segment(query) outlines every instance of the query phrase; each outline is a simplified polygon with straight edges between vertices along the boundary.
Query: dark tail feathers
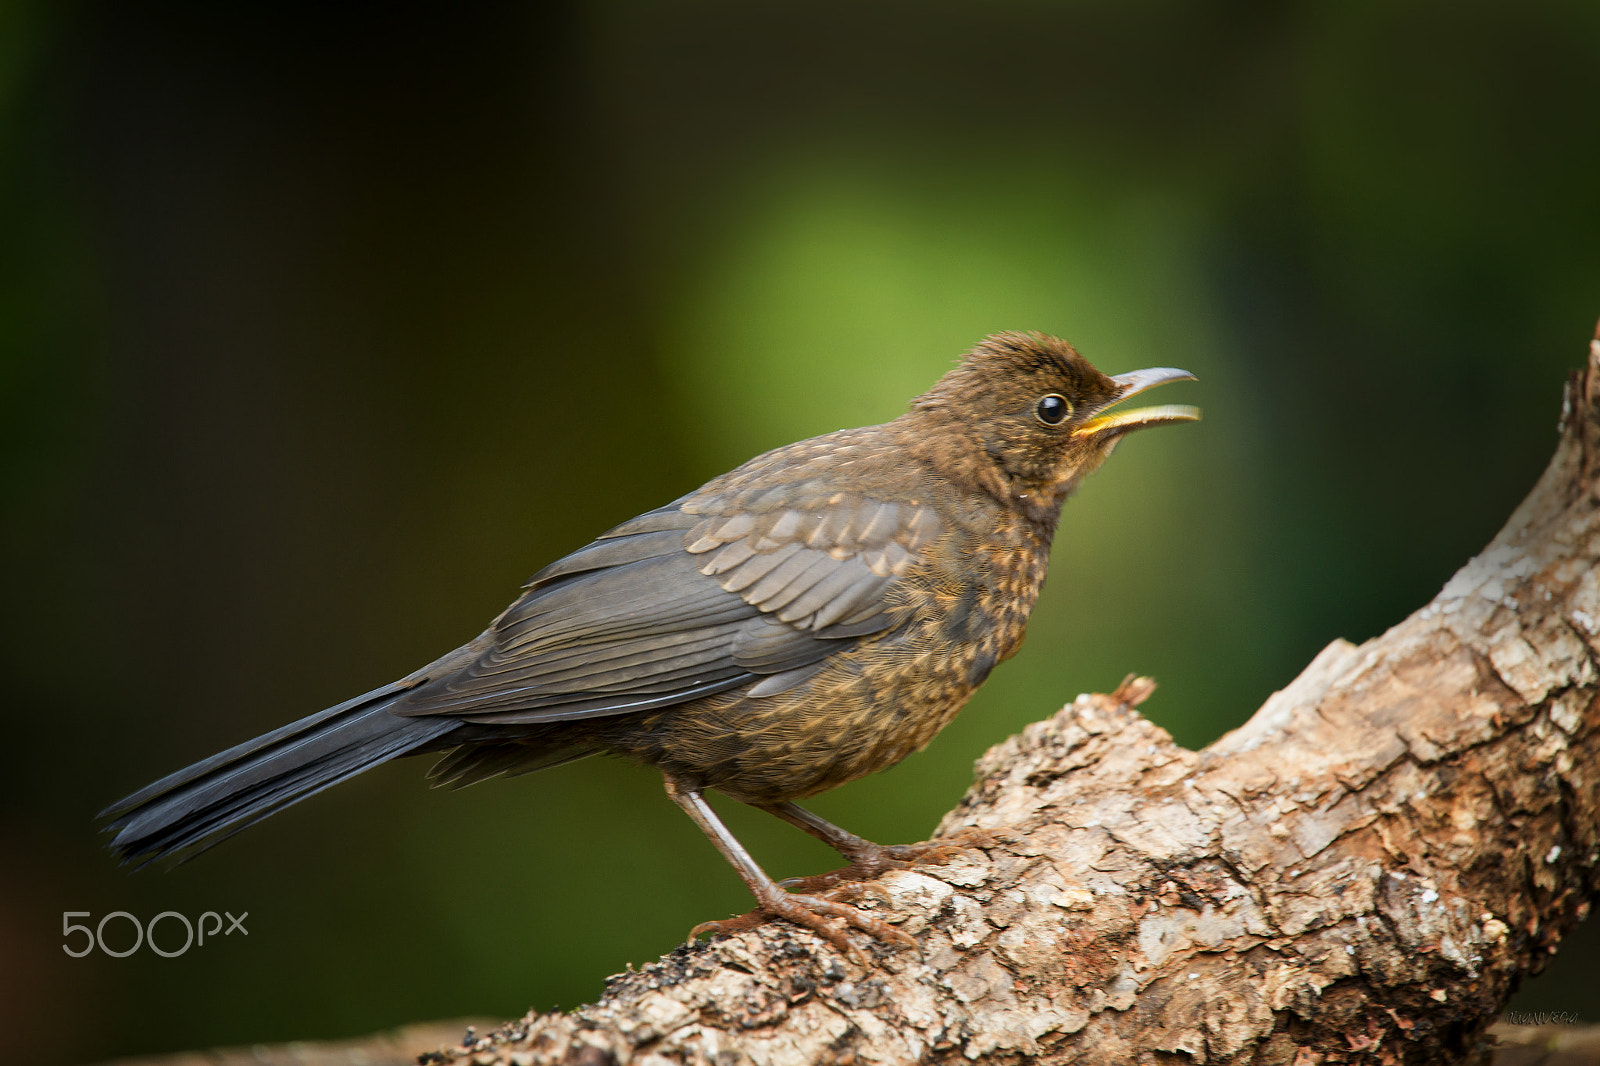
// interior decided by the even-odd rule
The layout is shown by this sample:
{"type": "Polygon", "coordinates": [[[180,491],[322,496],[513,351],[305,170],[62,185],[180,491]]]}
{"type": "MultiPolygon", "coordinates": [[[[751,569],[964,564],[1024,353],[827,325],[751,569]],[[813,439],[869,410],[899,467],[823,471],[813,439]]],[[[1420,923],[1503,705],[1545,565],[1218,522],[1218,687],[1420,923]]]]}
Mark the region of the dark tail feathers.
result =
{"type": "Polygon", "coordinates": [[[427,748],[437,750],[450,745],[437,743],[461,723],[451,718],[399,717],[387,709],[417,682],[409,679],[375,690],[220,753],[165,778],[115,804],[99,816],[110,819],[106,829],[117,834],[109,846],[124,861],[146,862],[184,852],[184,860],[287,806],[393,758],[427,748]]]}

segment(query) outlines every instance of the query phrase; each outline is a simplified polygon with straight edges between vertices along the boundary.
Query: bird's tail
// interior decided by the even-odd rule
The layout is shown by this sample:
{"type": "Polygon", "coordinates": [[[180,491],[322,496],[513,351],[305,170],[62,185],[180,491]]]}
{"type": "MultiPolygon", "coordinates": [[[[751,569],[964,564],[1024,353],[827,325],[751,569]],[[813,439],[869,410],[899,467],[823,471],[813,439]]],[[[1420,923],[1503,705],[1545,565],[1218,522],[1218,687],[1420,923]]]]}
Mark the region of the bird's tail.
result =
{"type": "Polygon", "coordinates": [[[403,717],[390,713],[389,707],[417,683],[414,677],[380,688],[220,753],[158,781],[103,811],[99,817],[110,820],[105,830],[117,833],[109,846],[124,861],[146,862],[184,852],[184,860],[283,808],[375,766],[405,754],[451,746],[441,740],[462,724],[455,718],[403,717]]]}

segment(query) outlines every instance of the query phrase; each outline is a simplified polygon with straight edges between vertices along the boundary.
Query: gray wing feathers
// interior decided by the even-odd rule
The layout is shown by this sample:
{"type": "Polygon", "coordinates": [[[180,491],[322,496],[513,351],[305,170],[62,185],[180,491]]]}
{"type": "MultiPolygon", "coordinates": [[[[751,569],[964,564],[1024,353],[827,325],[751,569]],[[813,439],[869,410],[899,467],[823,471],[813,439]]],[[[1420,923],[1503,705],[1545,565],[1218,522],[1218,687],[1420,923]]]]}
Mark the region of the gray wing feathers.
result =
{"type": "Polygon", "coordinates": [[[502,615],[490,632],[491,643],[475,661],[412,692],[396,709],[403,714],[453,714],[486,721],[545,721],[635,710],[735,686],[756,679],[727,654],[741,627],[759,615],[758,609],[701,576],[681,549],[672,555],[650,556],[628,563],[537,584],[502,615]]]}
{"type": "MultiPolygon", "coordinates": [[[[632,535],[617,535],[613,532],[591,544],[570,554],[542,569],[531,578],[526,587],[531,588],[551,583],[560,577],[627,564],[649,558],[672,554],[683,550],[683,530],[694,524],[694,519],[679,512],[677,526],[663,529],[646,529],[632,535]]],[[[650,525],[661,525],[665,518],[652,512],[641,518],[652,518],[650,525]]]]}
{"type": "MultiPolygon", "coordinates": [[[[522,597],[502,614],[479,642],[481,654],[448,675],[437,675],[397,701],[394,712],[408,716],[449,715],[484,723],[533,723],[624,713],[664,706],[745,685],[754,696],[785,690],[806,679],[843,640],[880,632],[895,623],[888,593],[895,580],[910,570],[943,527],[926,507],[833,494],[796,501],[797,486],[766,488],[729,514],[706,514],[693,498],[641,515],[535,574],[522,597]]],[[[710,502],[735,508],[725,497],[710,497],[710,502]]]]}

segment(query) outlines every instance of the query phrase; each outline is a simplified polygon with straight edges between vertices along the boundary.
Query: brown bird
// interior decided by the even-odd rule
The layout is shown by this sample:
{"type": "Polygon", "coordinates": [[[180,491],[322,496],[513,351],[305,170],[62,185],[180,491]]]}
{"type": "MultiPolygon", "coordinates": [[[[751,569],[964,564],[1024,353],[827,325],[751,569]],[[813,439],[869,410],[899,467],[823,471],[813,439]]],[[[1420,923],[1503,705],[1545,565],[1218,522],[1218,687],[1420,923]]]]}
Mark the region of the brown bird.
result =
{"type": "Polygon", "coordinates": [[[702,797],[709,788],[770,812],[824,841],[867,875],[924,852],[866,842],[794,803],[893,764],[925,746],[956,714],[997,663],[1016,652],[1042,583],[1063,500],[1130,430],[1199,418],[1194,407],[1168,406],[1109,413],[1111,406],[1152,386],[1193,376],[1167,367],[1107,377],[1063,341],[1038,334],[1000,333],[984,340],[901,416],[881,425],[835,432],[768,452],[667,505],[626,522],[535,574],[520,597],[476,639],[401,680],[256,738],[163,779],[106,810],[114,851],[127,861],[191,854],[315,792],[400,755],[447,751],[430,776],[453,786],[545,768],[597,753],[618,754],[661,770],[669,796],[696,822],[754,893],[760,910],[809,927],[853,955],[847,925],[887,939],[906,939],[892,927],[834,899],[788,892],[768,878],[702,797]]]}

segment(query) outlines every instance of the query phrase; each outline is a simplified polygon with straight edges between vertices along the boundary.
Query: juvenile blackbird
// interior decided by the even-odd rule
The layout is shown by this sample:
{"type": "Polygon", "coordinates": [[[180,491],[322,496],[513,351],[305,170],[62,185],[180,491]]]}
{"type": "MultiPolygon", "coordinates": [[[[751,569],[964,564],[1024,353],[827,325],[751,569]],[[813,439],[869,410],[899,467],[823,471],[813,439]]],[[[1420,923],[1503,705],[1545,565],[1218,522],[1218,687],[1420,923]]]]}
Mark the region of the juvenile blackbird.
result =
{"type": "Polygon", "coordinates": [[[535,574],[520,597],[475,640],[400,680],[276,730],[164,778],[106,810],[114,851],[126,861],[193,853],[311,794],[400,755],[447,751],[430,776],[453,786],[541,769],[603,751],[660,769],[669,795],[709,837],[754,893],[760,910],[808,926],[851,954],[846,926],[902,941],[898,931],[842,902],[785,891],[768,877],[718,819],[701,794],[710,788],[769,812],[825,841],[867,875],[918,854],[918,848],[883,848],[834,826],[793,803],[896,763],[926,745],[954,716],[997,663],[1016,652],[1045,575],[1049,549],[1064,499],[1130,430],[1199,418],[1194,407],[1168,406],[1108,413],[1110,407],[1148,387],[1193,376],[1167,367],[1107,377],[1059,338],[1004,332],[985,339],[902,415],[883,425],[843,430],[767,452],[675,501],[622,524],[535,574]]]}

